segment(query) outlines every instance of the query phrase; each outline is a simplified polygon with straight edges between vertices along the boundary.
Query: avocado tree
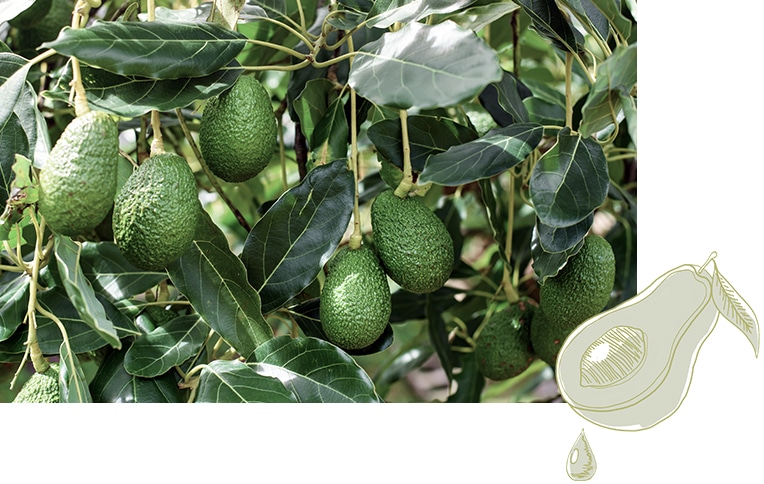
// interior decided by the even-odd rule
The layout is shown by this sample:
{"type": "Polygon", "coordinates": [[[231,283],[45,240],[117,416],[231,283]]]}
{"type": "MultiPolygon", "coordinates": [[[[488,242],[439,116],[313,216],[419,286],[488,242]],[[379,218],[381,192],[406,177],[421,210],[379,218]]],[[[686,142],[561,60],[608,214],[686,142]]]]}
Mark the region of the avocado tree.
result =
{"type": "Polygon", "coordinates": [[[555,401],[554,364],[537,357],[529,341],[516,339],[490,370],[476,352],[484,332],[499,346],[506,331],[487,329],[491,320],[511,321],[513,338],[526,338],[539,307],[539,288],[565,270],[593,233],[604,238],[613,252],[616,271],[601,312],[636,293],[636,2],[625,0],[464,0],[460,1],[174,0],[18,0],[0,12],[0,201],[5,204],[0,225],[0,376],[2,401],[11,401],[29,376],[59,365],[59,398],[65,402],[405,402],[555,401]],[[107,190],[108,169],[89,154],[104,149],[107,135],[83,138],[68,146],[69,162],[85,169],[57,177],[65,195],[46,205],[45,173],[59,161],[69,125],[93,112],[117,124],[119,150],[109,148],[108,159],[116,158],[116,195],[107,190]],[[75,201],[91,215],[106,196],[108,213],[92,227],[63,230],[75,201]],[[170,248],[179,252],[158,261],[152,254],[170,248]],[[258,165],[240,176],[238,163],[258,165]],[[179,173],[156,161],[173,159],[179,173]],[[505,371],[511,356],[523,367],[505,371]],[[187,167],[194,183],[179,182],[187,167]],[[102,187],[79,196],[80,186],[102,187]]]}

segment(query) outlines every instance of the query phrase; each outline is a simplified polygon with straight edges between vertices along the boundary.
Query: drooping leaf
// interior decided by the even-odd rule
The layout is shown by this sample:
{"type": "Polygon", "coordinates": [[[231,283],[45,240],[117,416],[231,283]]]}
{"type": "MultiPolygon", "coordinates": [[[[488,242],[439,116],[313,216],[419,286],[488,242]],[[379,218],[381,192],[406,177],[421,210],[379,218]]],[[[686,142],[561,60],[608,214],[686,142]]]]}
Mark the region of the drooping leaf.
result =
{"type": "Polygon", "coordinates": [[[116,348],[120,348],[121,344],[115,328],[106,313],[100,301],[96,298],[95,293],[89,281],[85,276],[79,264],[81,246],[75,242],[69,237],[56,234],[54,238],[55,242],[55,257],[65,290],[71,301],[85,323],[98,333],[110,344],[116,348]]]}
{"type": "Polygon", "coordinates": [[[329,162],[334,160],[347,159],[348,154],[349,128],[344,109],[344,103],[342,98],[337,97],[332,101],[324,115],[317,125],[314,134],[314,148],[316,158],[324,163],[329,162]]]}
{"type": "Polygon", "coordinates": [[[631,90],[637,81],[637,46],[635,44],[628,47],[617,47],[611,57],[597,67],[597,79],[588,96],[582,110],[582,121],[580,129],[582,136],[589,136],[617,122],[617,118],[622,110],[622,97],[629,97],[631,90]]]}
{"type": "Polygon", "coordinates": [[[353,63],[348,82],[363,97],[379,105],[403,109],[414,108],[425,109],[451,106],[465,101],[475,96],[489,83],[498,81],[502,76],[496,53],[471,31],[463,29],[449,20],[436,25],[409,23],[398,31],[386,33],[379,39],[365,45],[359,49],[353,63]]]}
{"type": "Polygon", "coordinates": [[[54,49],[60,54],[76,57],[83,63],[125,76],[138,76],[159,79],[172,79],[207,76],[230,63],[246,44],[246,38],[239,33],[216,24],[187,22],[107,22],[96,20],[90,27],[78,29],[65,27],[54,41],[44,43],[43,47],[54,49]]]}
{"type": "MultiPolygon", "coordinates": [[[[410,155],[412,168],[416,173],[422,171],[428,158],[432,155],[444,152],[454,145],[459,145],[473,140],[477,137],[474,131],[449,119],[423,115],[411,115],[407,119],[410,155]]],[[[400,168],[403,168],[403,149],[401,124],[399,119],[385,119],[371,125],[367,131],[369,138],[382,156],[400,168]]]]}
{"type": "MultiPolygon", "coordinates": [[[[195,101],[209,98],[222,92],[231,86],[243,71],[237,62],[232,62],[227,66],[208,75],[200,77],[189,77],[174,79],[155,79],[137,76],[124,76],[101,69],[83,66],[81,68],[86,95],[91,108],[130,118],[137,117],[152,110],[169,111],[187,106],[195,101]]],[[[71,79],[71,71],[68,67],[58,84],[43,94],[48,98],[61,101],[67,101],[69,97],[69,83],[71,79]]]]}
{"type": "Polygon", "coordinates": [[[456,390],[453,394],[449,396],[447,401],[450,403],[478,403],[485,385],[485,379],[480,373],[478,368],[476,359],[473,352],[462,356],[460,359],[461,365],[460,367],[461,371],[455,376],[456,390]]]}
{"type": "Polygon", "coordinates": [[[125,355],[124,365],[127,372],[135,376],[150,378],[164,374],[175,366],[179,365],[198,352],[206,338],[209,328],[197,314],[179,316],[148,333],[140,336],[135,339],[125,355]]]}
{"type": "Polygon", "coordinates": [[[529,115],[525,106],[523,100],[532,96],[531,91],[518,79],[511,72],[503,71],[501,80],[497,82],[489,84],[480,94],[479,98],[481,103],[497,122],[501,126],[508,126],[514,123],[520,123],[529,121],[529,115]]]}
{"type": "MultiPolygon", "coordinates": [[[[6,123],[0,130],[0,207],[4,208],[9,195],[12,190],[11,186],[14,179],[14,176],[12,168],[16,160],[16,153],[27,155],[29,151],[29,143],[23,127],[15,113],[11,113],[6,123]]],[[[10,227],[4,227],[5,232],[9,231],[10,227]]],[[[1,240],[7,240],[6,236],[1,240]]]]}
{"type": "Polygon", "coordinates": [[[584,237],[591,227],[595,215],[592,213],[582,221],[567,227],[550,227],[537,220],[534,233],[534,237],[538,237],[538,242],[542,250],[549,253],[557,253],[567,251],[578,244],[584,237]]]}
{"type": "Polygon", "coordinates": [[[447,186],[457,186],[493,176],[503,172],[522,162],[540,143],[543,133],[543,126],[531,123],[517,123],[504,128],[494,129],[476,140],[449,148],[446,152],[430,156],[419,179],[423,183],[432,182],[447,186]]]}
{"type": "Polygon", "coordinates": [[[449,381],[453,380],[454,376],[454,364],[451,354],[451,347],[449,342],[448,335],[442,313],[439,309],[436,301],[431,294],[427,294],[425,301],[425,313],[428,323],[428,329],[430,341],[436,352],[443,368],[449,381]]]}
{"type": "Polygon", "coordinates": [[[623,39],[630,39],[633,25],[631,21],[622,15],[620,6],[623,0],[589,0],[608,20],[608,21],[615,31],[619,33],[623,39]]]}
{"type": "Polygon", "coordinates": [[[534,235],[531,241],[531,251],[533,259],[533,270],[537,277],[540,284],[543,284],[548,277],[553,277],[559,273],[560,269],[564,266],[568,259],[577,253],[583,245],[583,239],[566,251],[553,253],[544,251],[539,242],[539,238],[534,227],[534,235]]]}
{"type": "Polygon", "coordinates": [[[60,355],[59,386],[61,401],[63,403],[92,403],[92,398],[85,375],[78,357],[70,353],[65,343],[62,343],[60,347],[60,355]]]}
{"type": "Polygon", "coordinates": [[[278,379],[257,373],[251,366],[236,360],[230,361],[216,360],[202,368],[195,403],[296,403],[296,398],[278,379]]]}
{"type": "Polygon", "coordinates": [[[278,309],[310,284],[336,249],[349,224],[353,204],[354,188],[353,175],[342,160],[314,168],[300,184],[285,192],[256,224],[246,239],[241,256],[250,282],[260,295],[264,314],[278,309]]]}
{"type": "Polygon", "coordinates": [[[563,0],[563,4],[567,5],[571,11],[575,13],[580,21],[588,27],[589,32],[598,36],[604,41],[608,40],[610,32],[610,24],[606,16],[593,4],[591,0],[563,0]]]}
{"type": "Polygon", "coordinates": [[[293,394],[298,402],[311,403],[368,402],[381,402],[371,379],[355,361],[343,351],[327,342],[318,339],[301,337],[294,339],[287,335],[277,337],[258,347],[255,353],[256,362],[250,365],[260,375],[278,378],[293,394]]]}
{"type": "Polygon", "coordinates": [[[607,163],[602,147],[593,139],[571,134],[569,128],[564,128],[558,135],[557,143],[538,160],[530,180],[530,196],[538,216],[542,223],[551,227],[567,227],[582,221],[604,202],[608,192],[609,182],[607,163]]]}
{"type": "Polygon", "coordinates": [[[29,293],[30,277],[24,273],[4,281],[0,285],[0,341],[4,341],[13,335],[24,319],[27,311],[29,293]]]}
{"type": "Polygon", "coordinates": [[[114,303],[142,293],[152,288],[167,278],[167,272],[151,272],[138,269],[125,259],[117,245],[112,242],[82,242],[79,261],[83,272],[91,283],[95,291],[107,297],[114,303]]]}
{"type": "Polygon", "coordinates": [[[713,265],[712,292],[712,300],[720,314],[734,325],[744,334],[751,344],[754,350],[756,356],[758,356],[760,340],[760,331],[757,318],[749,305],[740,295],[723,275],[719,271],[714,260],[712,260],[713,265]]]}
{"type": "Polygon", "coordinates": [[[563,51],[571,52],[575,53],[579,51],[579,45],[583,43],[583,36],[576,30],[570,24],[560,10],[556,2],[547,0],[517,0],[517,2],[531,18],[535,29],[541,36],[549,40],[554,46],[563,51]]]}
{"type": "Polygon", "coordinates": [[[367,17],[367,27],[386,28],[397,22],[403,23],[416,21],[433,14],[443,14],[458,11],[475,2],[475,0],[462,0],[456,1],[434,0],[376,0],[367,17]]]}
{"type": "Polygon", "coordinates": [[[257,346],[273,336],[272,330],[262,316],[259,295],[248,283],[245,269],[241,262],[230,250],[226,237],[211,219],[207,213],[202,211],[202,221],[197,227],[192,245],[179,259],[168,266],[167,271],[175,287],[188,298],[194,308],[209,326],[214,330],[229,344],[245,357],[249,356],[257,346]]]}
{"type": "Polygon", "coordinates": [[[482,179],[478,181],[481,193],[481,199],[485,208],[487,218],[494,240],[498,244],[499,254],[506,254],[507,225],[504,221],[508,215],[506,212],[506,203],[502,203],[500,196],[503,191],[499,185],[497,180],[487,179],[482,179]]]}
{"type": "Polygon", "coordinates": [[[127,344],[120,350],[115,350],[108,354],[99,367],[89,386],[93,400],[97,403],[180,403],[181,399],[176,376],[171,373],[167,373],[159,377],[147,379],[131,375],[124,370],[124,358],[127,351],[127,344]]]}
{"type": "Polygon", "coordinates": [[[26,59],[18,55],[11,53],[1,52],[0,57],[0,93],[0,131],[4,128],[10,117],[26,85],[26,78],[29,72],[31,66],[26,59]]]}
{"type": "Polygon", "coordinates": [[[298,116],[302,133],[305,135],[309,147],[314,148],[321,142],[314,137],[314,132],[319,122],[323,119],[331,104],[338,96],[333,83],[327,79],[323,78],[319,79],[313,79],[307,82],[303,90],[295,100],[292,107],[298,116]]]}

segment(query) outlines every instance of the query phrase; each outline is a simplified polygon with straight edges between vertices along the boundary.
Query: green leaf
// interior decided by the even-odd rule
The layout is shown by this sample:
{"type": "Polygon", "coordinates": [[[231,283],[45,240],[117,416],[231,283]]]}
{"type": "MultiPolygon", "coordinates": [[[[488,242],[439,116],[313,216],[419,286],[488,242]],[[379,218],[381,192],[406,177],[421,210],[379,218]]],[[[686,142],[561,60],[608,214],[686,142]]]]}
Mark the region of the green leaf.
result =
{"type": "Polygon", "coordinates": [[[293,108],[299,118],[301,131],[305,136],[309,147],[313,148],[319,145],[321,142],[314,137],[314,132],[319,122],[323,119],[331,104],[339,96],[334,87],[334,83],[324,78],[310,80],[306,83],[304,89],[294,101],[293,108]]]}
{"type": "Polygon", "coordinates": [[[447,17],[450,20],[454,21],[463,28],[477,32],[508,14],[521,8],[512,2],[500,2],[498,3],[492,3],[485,5],[480,5],[461,10],[454,14],[447,17]]]}
{"type": "Polygon", "coordinates": [[[251,366],[236,360],[231,361],[217,360],[205,365],[201,373],[195,403],[296,403],[296,398],[278,379],[259,374],[251,366]]]}
{"type": "Polygon", "coordinates": [[[569,258],[577,253],[583,245],[583,239],[573,246],[566,250],[561,252],[547,252],[541,247],[539,238],[535,229],[534,235],[531,241],[531,250],[533,262],[532,266],[540,284],[543,284],[548,277],[553,277],[558,274],[569,258]]]}
{"type": "Polygon", "coordinates": [[[457,1],[435,0],[376,0],[367,16],[367,27],[387,28],[397,22],[403,23],[416,21],[433,14],[443,14],[457,11],[462,9],[475,2],[475,0],[461,0],[457,1]]]}
{"type": "Polygon", "coordinates": [[[86,324],[95,330],[110,344],[116,348],[121,348],[121,343],[114,327],[107,316],[103,307],[96,297],[90,282],[85,276],[79,264],[81,246],[69,237],[56,234],[54,238],[55,242],[55,257],[62,279],[64,287],[72,303],[86,324]]]}
{"type": "Polygon", "coordinates": [[[257,348],[255,355],[257,362],[250,365],[258,374],[278,378],[295,396],[297,401],[305,403],[376,402],[381,401],[374,388],[373,382],[363,369],[345,352],[325,341],[313,338],[299,338],[293,339],[287,335],[275,338],[257,348]]]}
{"type": "Polygon", "coordinates": [[[578,135],[571,135],[569,129],[565,128],[559,132],[557,143],[540,158],[533,171],[530,181],[530,196],[538,216],[542,223],[552,227],[566,227],[582,221],[604,202],[607,195],[609,184],[607,161],[601,147],[595,140],[578,135]]]}
{"type": "Polygon", "coordinates": [[[11,2],[3,2],[2,9],[0,9],[0,24],[12,20],[27,9],[34,4],[35,0],[15,0],[11,2]]]}
{"type": "Polygon", "coordinates": [[[568,227],[550,227],[542,223],[538,219],[535,228],[533,238],[538,238],[538,244],[543,251],[549,253],[555,253],[566,252],[580,243],[591,227],[594,217],[593,213],[581,221],[568,227]]]}
{"type": "Polygon", "coordinates": [[[432,294],[427,294],[425,301],[425,313],[428,323],[428,329],[430,341],[436,352],[449,381],[453,380],[454,376],[454,363],[451,356],[451,348],[448,334],[443,316],[443,312],[437,304],[438,301],[434,298],[432,294]]]}
{"type": "Polygon", "coordinates": [[[570,9],[584,25],[588,26],[588,31],[593,34],[598,36],[602,40],[607,41],[610,33],[610,25],[606,16],[593,4],[591,0],[562,0],[562,3],[570,9]]]}
{"type": "Polygon", "coordinates": [[[77,356],[70,353],[65,343],[62,343],[60,347],[60,360],[61,364],[59,372],[59,386],[61,401],[63,403],[92,403],[92,397],[89,390],[88,384],[79,360],[77,356]]]}
{"type": "Polygon", "coordinates": [[[445,153],[437,154],[429,157],[419,179],[423,183],[432,182],[447,186],[457,186],[493,176],[503,172],[522,162],[540,143],[543,135],[543,126],[531,123],[517,123],[507,127],[494,129],[476,140],[449,148],[445,153]]]}
{"type": "Polygon", "coordinates": [[[582,109],[582,122],[580,128],[581,134],[587,137],[609,126],[618,122],[617,118],[623,107],[622,98],[630,98],[630,92],[637,81],[637,44],[626,47],[617,46],[611,57],[597,67],[597,79],[590,92],[582,109]]]}
{"type": "Polygon", "coordinates": [[[27,86],[26,82],[26,78],[31,66],[25,58],[15,54],[2,52],[0,55],[0,80],[2,83],[0,86],[0,130],[4,129],[14,111],[18,101],[21,98],[23,89],[27,86]]]}
{"type": "Polygon", "coordinates": [[[463,29],[450,20],[436,25],[409,23],[398,31],[386,33],[379,39],[362,46],[354,59],[348,82],[360,95],[379,105],[404,109],[412,108],[425,109],[450,106],[461,103],[474,97],[488,84],[501,79],[501,70],[496,53],[471,31],[463,29]]]}
{"type": "Polygon", "coordinates": [[[622,0],[588,0],[607,18],[611,26],[620,34],[623,39],[630,39],[632,28],[633,27],[632,22],[621,13],[621,6],[622,0]]]}
{"type": "Polygon", "coordinates": [[[272,329],[263,318],[260,307],[260,298],[257,293],[247,282],[245,269],[240,260],[230,251],[227,239],[205,211],[202,211],[202,222],[197,227],[192,246],[176,261],[167,268],[170,278],[177,289],[187,297],[194,308],[209,326],[242,355],[247,358],[258,345],[273,337],[272,329]]]}
{"type": "Polygon", "coordinates": [[[13,335],[16,330],[21,324],[25,317],[27,312],[29,294],[30,278],[25,272],[18,274],[14,274],[12,279],[3,281],[0,285],[0,341],[4,341],[13,335]]]}
{"type": "MultiPolygon", "coordinates": [[[[471,129],[446,118],[421,115],[414,115],[407,118],[410,153],[412,168],[415,172],[420,172],[424,169],[427,159],[432,155],[444,152],[453,146],[471,141],[476,138],[476,133],[471,129]]],[[[385,119],[371,125],[367,131],[369,138],[382,156],[400,168],[403,168],[403,150],[401,125],[399,119],[385,119]]]]}
{"type": "Polygon", "coordinates": [[[543,37],[549,40],[554,46],[563,51],[575,53],[579,51],[579,45],[583,43],[583,36],[570,25],[554,1],[544,0],[517,0],[516,2],[521,6],[532,20],[535,30],[543,37]]]}
{"type": "Polygon", "coordinates": [[[150,378],[164,374],[175,366],[179,365],[198,352],[206,338],[209,328],[198,315],[192,314],[176,318],[155,329],[150,333],[142,335],[135,339],[125,355],[124,364],[125,370],[132,375],[150,378]]]}
{"type": "Polygon", "coordinates": [[[481,93],[480,98],[484,106],[488,110],[501,126],[506,126],[513,123],[529,122],[530,118],[523,100],[529,98],[531,94],[530,90],[519,80],[512,73],[504,71],[501,80],[491,84],[481,93]],[[506,114],[509,114],[510,119],[505,120],[506,114]]]}
{"type": "Polygon", "coordinates": [[[99,367],[89,386],[93,400],[97,403],[180,403],[181,399],[176,376],[170,373],[154,378],[148,379],[134,376],[127,373],[124,367],[124,358],[127,350],[126,345],[120,350],[115,350],[108,354],[99,367]]]}
{"type": "MultiPolygon", "coordinates": [[[[0,206],[4,206],[12,189],[12,183],[14,179],[13,166],[16,160],[16,153],[28,154],[29,150],[29,143],[23,127],[20,122],[16,114],[12,112],[5,125],[0,130],[0,206]]],[[[7,240],[6,236],[1,240],[7,240]]],[[[6,227],[6,231],[10,229],[6,227]]]]}
{"type": "Polygon", "coordinates": [[[172,79],[207,76],[230,63],[246,44],[246,38],[237,32],[212,23],[177,22],[172,23],[154,22],[107,22],[96,20],[90,27],[79,29],[65,27],[54,41],[44,43],[43,47],[54,49],[60,54],[76,57],[83,63],[126,76],[139,76],[160,79],[172,79]]]}
{"type": "Polygon", "coordinates": [[[241,257],[247,271],[249,281],[262,297],[262,311],[267,313],[278,309],[310,284],[336,249],[349,224],[353,206],[354,186],[353,175],[344,161],[336,161],[313,169],[301,183],[284,193],[269,209],[253,228],[245,241],[241,257]]]}
{"type": "MultiPolygon", "coordinates": [[[[209,98],[218,94],[230,87],[244,70],[235,61],[225,67],[206,76],[163,80],[137,76],[124,76],[100,69],[85,66],[81,68],[86,95],[91,108],[129,118],[137,117],[152,110],[169,111],[187,106],[195,101],[209,98]]],[[[68,102],[71,77],[71,69],[67,66],[65,73],[57,84],[51,90],[43,92],[46,98],[68,102]]]]}
{"type": "Polygon", "coordinates": [[[316,144],[313,150],[317,159],[323,162],[328,162],[336,160],[347,160],[348,156],[349,128],[344,108],[345,108],[343,99],[338,97],[331,103],[322,119],[318,123],[314,132],[314,140],[316,144]]]}
{"type": "Polygon", "coordinates": [[[461,371],[455,375],[454,380],[457,390],[446,399],[450,403],[479,403],[482,392],[485,386],[485,379],[480,373],[478,368],[476,359],[473,352],[461,356],[461,371]]]}
{"type": "Polygon", "coordinates": [[[167,272],[150,272],[137,268],[125,259],[117,245],[112,242],[87,242],[82,242],[79,262],[86,277],[90,280],[94,290],[108,298],[114,303],[145,292],[167,278],[167,272]]]}
{"type": "Polygon", "coordinates": [[[499,252],[503,257],[506,252],[507,226],[506,222],[508,215],[506,205],[500,197],[504,190],[500,185],[498,180],[486,179],[482,179],[478,181],[481,191],[481,197],[494,240],[498,245],[499,252]]]}

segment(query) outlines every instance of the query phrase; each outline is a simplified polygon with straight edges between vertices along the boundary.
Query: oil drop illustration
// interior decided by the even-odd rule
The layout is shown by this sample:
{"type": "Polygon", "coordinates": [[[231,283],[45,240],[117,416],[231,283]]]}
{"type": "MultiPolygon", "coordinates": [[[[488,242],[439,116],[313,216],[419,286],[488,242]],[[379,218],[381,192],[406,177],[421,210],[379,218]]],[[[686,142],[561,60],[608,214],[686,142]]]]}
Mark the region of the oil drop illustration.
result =
{"type": "Polygon", "coordinates": [[[592,478],[596,471],[596,462],[590,446],[583,429],[576,440],[568,455],[566,470],[569,477],[575,481],[584,481],[592,478]]]}
{"type": "Polygon", "coordinates": [[[560,349],[557,365],[557,379],[562,397],[580,416],[602,427],[619,430],[642,430],[654,426],[677,411],[688,392],[696,359],[702,345],[715,327],[720,315],[735,325],[747,337],[758,357],[759,341],[759,326],[753,311],[716,267],[714,251],[703,266],[681,265],[660,276],[642,292],[617,306],[585,321],[570,334],[560,349]]]}

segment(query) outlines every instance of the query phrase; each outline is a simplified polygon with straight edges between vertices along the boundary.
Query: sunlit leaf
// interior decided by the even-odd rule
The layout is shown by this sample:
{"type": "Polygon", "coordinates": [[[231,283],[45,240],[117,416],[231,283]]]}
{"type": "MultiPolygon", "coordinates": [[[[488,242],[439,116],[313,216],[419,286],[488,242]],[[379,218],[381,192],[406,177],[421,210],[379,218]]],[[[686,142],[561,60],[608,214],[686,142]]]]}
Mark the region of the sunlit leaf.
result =
{"type": "Polygon", "coordinates": [[[10,338],[23,321],[27,311],[29,293],[30,277],[25,273],[15,275],[11,278],[4,281],[0,285],[0,342],[10,338]]]}
{"type": "Polygon", "coordinates": [[[124,362],[125,370],[132,375],[149,378],[161,375],[165,373],[175,366],[179,365],[198,352],[206,338],[209,328],[197,314],[178,317],[166,323],[147,334],[142,335],[136,338],[126,353],[124,362]]]}
{"type": "Polygon", "coordinates": [[[623,108],[622,99],[630,97],[630,92],[637,81],[637,46],[635,44],[628,47],[617,47],[612,55],[597,68],[597,79],[588,96],[582,110],[582,122],[580,128],[581,134],[586,137],[591,135],[617,122],[617,118],[623,108]]]}
{"type": "Polygon", "coordinates": [[[181,399],[177,381],[177,376],[170,373],[154,378],[142,378],[131,375],[126,372],[124,366],[124,358],[127,350],[126,345],[120,350],[112,351],[104,360],[89,385],[93,401],[97,403],[179,403],[181,399]]]}
{"type": "Polygon", "coordinates": [[[89,390],[88,383],[77,355],[72,355],[64,342],[60,347],[60,354],[59,387],[60,395],[62,403],[92,403],[92,397],[89,390]]]}
{"type": "Polygon", "coordinates": [[[475,2],[475,0],[461,0],[457,1],[435,0],[376,0],[368,15],[367,25],[370,27],[387,28],[397,22],[403,23],[408,22],[413,22],[433,14],[443,14],[457,11],[462,9],[475,2]]]}
{"type": "Polygon", "coordinates": [[[278,379],[260,374],[249,365],[235,360],[231,361],[217,360],[203,367],[201,373],[195,402],[200,403],[291,403],[296,402],[296,398],[278,379]]]}

